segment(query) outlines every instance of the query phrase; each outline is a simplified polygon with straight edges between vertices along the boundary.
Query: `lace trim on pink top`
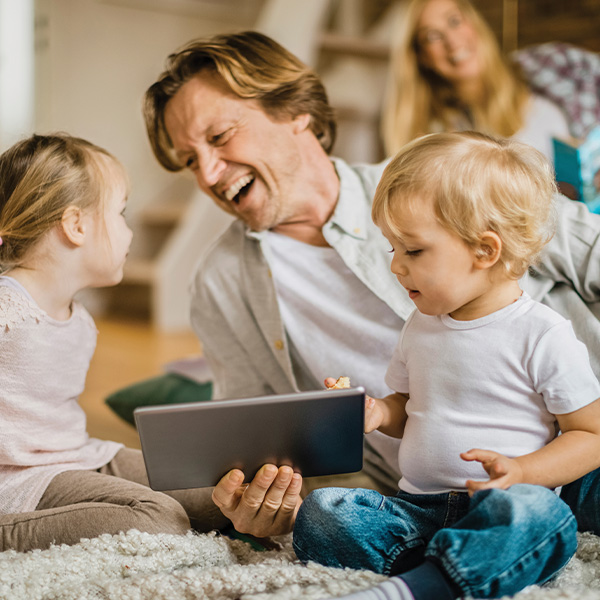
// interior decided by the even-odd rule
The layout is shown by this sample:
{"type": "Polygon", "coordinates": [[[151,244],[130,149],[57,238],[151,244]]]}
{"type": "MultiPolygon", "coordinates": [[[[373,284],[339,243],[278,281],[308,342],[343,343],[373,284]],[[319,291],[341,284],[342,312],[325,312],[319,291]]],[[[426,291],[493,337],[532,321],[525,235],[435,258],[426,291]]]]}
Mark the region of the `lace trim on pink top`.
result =
{"type": "Polygon", "coordinates": [[[0,304],[0,328],[9,329],[18,323],[33,319],[38,323],[44,318],[44,312],[36,305],[20,292],[14,289],[2,286],[0,289],[0,304]]]}

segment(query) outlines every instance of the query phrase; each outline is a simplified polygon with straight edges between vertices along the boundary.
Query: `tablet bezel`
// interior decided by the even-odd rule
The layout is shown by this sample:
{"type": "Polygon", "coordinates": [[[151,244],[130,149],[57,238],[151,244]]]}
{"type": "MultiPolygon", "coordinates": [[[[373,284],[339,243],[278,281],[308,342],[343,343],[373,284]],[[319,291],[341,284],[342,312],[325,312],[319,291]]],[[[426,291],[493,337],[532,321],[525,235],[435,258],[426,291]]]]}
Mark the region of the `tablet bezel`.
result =
{"type": "Polygon", "coordinates": [[[362,468],[364,427],[364,387],[347,389],[323,390],[237,399],[142,407],[135,410],[134,415],[151,489],[160,491],[214,486],[231,468],[242,469],[248,482],[263,464],[289,465],[304,476],[316,476],[356,472],[362,468]]]}

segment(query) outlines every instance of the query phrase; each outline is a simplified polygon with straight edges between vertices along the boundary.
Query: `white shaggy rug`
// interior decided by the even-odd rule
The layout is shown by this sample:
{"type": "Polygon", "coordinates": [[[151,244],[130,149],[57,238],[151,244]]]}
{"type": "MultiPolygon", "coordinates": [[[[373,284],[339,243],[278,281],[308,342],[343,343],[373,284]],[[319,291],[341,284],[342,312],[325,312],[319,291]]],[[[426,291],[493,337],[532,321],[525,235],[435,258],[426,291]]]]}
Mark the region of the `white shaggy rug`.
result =
{"type": "MultiPolygon", "coordinates": [[[[133,530],[119,535],[106,535],[90,540],[83,540],[75,546],[55,546],[47,550],[22,553],[11,551],[0,553],[0,600],[11,600],[271,600],[316,599],[336,597],[373,585],[384,578],[371,572],[327,568],[312,564],[306,566],[299,563],[292,552],[290,535],[278,539],[280,550],[257,551],[244,541],[234,540],[214,534],[195,534],[191,532],[184,536],[144,534],[133,530]]],[[[589,534],[580,535],[578,553],[555,581],[543,588],[531,587],[514,597],[519,600],[600,600],[600,538],[589,534]]]]}

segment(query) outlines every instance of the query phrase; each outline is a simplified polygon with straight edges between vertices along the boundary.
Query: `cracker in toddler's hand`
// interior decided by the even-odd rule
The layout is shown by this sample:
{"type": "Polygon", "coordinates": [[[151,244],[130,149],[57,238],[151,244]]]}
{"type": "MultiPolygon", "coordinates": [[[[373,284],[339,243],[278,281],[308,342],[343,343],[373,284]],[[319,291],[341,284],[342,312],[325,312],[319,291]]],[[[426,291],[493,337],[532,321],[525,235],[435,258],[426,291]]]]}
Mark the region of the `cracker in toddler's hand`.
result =
{"type": "Polygon", "coordinates": [[[346,376],[340,376],[332,386],[328,386],[328,389],[347,389],[351,387],[350,384],[350,378],[346,376]]]}

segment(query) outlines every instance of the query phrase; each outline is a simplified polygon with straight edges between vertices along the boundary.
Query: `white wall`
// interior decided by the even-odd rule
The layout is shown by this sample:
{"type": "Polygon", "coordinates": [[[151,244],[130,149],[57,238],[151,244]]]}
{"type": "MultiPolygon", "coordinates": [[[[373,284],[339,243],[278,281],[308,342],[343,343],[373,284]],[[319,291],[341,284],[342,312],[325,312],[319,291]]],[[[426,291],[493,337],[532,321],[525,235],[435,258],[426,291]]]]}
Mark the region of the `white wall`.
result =
{"type": "Polygon", "coordinates": [[[34,75],[34,0],[0,0],[0,146],[3,150],[22,137],[23,133],[30,131],[33,125],[34,105],[33,97],[34,75]]]}
{"type": "Polygon", "coordinates": [[[132,187],[128,212],[134,213],[141,204],[159,197],[169,188],[176,176],[163,170],[153,157],[147,139],[141,113],[141,103],[144,92],[162,70],[166,55],[193,38],[240,27],[235,21],[222,22],[185,14],[147,10],[93,0],[36,0],[36,40],[37,76],[36,129],[39,134],[62,130],[88,139],[108,149],[123,162],[130,175],[132,187]]]}

